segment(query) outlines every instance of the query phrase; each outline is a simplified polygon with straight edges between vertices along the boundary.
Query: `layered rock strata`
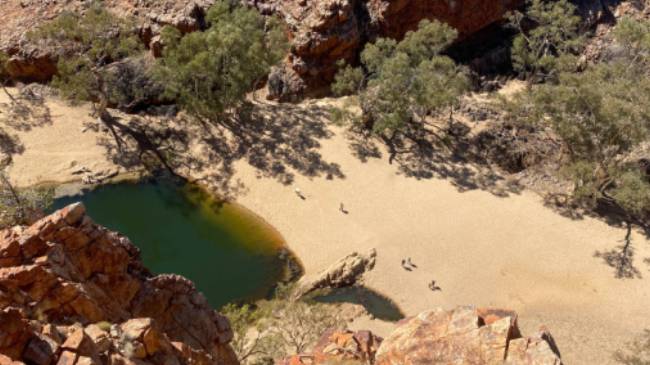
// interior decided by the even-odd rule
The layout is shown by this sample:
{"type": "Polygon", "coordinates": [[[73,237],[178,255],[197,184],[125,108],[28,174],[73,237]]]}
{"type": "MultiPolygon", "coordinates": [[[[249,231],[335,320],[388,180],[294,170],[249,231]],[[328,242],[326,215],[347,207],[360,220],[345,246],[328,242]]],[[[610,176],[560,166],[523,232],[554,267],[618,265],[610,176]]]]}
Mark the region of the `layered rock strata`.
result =
{"type": "Polygon", "coordinates": [[[42,365],[55,364],[130,364],[137,360],[139,364],[238,364],[230,345],[232,334],[228,320],[210,307],[205,297],[196,290],[192,282],[178,275],[152,275],[141,263],[138,250],[126,237],[97,225],[87,216],[83,204],[73,204],[27,227],[18,227],[0,232],[0,355],[0,364],[19,362],[42,365]]]}

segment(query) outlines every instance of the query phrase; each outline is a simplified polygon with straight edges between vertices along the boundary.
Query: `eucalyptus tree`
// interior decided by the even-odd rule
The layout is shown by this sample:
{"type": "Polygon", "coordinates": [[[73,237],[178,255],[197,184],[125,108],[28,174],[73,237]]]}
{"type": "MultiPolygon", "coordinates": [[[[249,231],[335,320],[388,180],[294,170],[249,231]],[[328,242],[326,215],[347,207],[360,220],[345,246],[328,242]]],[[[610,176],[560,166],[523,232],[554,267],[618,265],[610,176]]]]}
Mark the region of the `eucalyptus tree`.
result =
{"type": "Polygon", "coordinates": [[[367,128],[390,143],[399,134],[405,131],[414,123],[422,125],[428,115],[440,113],[447,110],[451,121],[453,109],[458,105],[461,95],[469,89],[469,82],[465,69],[457,64],[450,58],[441,53],[457,38],[457,31],[442,22],[423,20],[417,30],[407,33],[403,40],[398,43],[394,40],[382,38],[366,46],[360,57],[361,65],[356,68],[349,66],[342,67],[338,73],[332,86],[333,92],[338,95],[353,94],[358,96],[362,112],[361,119],[367,128]]]}

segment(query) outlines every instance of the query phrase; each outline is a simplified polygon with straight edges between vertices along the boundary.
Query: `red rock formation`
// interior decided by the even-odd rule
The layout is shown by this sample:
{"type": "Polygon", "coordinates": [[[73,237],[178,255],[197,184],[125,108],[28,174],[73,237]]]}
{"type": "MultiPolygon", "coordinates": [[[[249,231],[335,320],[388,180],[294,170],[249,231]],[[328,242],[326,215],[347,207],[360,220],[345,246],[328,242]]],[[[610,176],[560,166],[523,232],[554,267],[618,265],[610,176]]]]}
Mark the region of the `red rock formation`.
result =
{"type": "MultiPolygon", "coordinates": [[[[76,1],[8,0],[0,2],[0,23],[4,25],[0,35],[0,50],[6,51],[11,57],[8,69],[10,75],[17,80],[29,82],[44,82],[50,80],[57,71],[57,59],[65,53],[65,49],[57,49],[44,44],[34,44],[27,40],[27,31],[32,30],[64,11],[83,12],[89,3],[76,1]]],[[[107,9],[119,16],[129,16],[135,19],[139,30],[140,37],[146,47],[158,46],[158,43],[152,44],[153,39],[159,43],[157,36],[164,25],[174,26],[183,32],[189,32],[199,30],[204,26],[203,19],[205,10],[214,3],[214,0],[157,0],[153,1],[141,0],[107,0],[103,2],[107,9]]]]}
{"type": "Polygon", "coordinates": [[[276,365],[293,365],[330,364],[345,361],[358,361],[364,364],[372,364],[374,360],[377,350],[381,343],[382,339],[374,335],[368,331],[332,331],[324,333],[310,354],[305,354],[295,355],[278,361],[276,365]]]}
{"type": "Polygon", "coordinates": [[[494,309],[476,309],[472,307],[460,307],[450,311],[439,309],[424,312],[415,317],[406,320],[389,336],[384,340],[377,353],[375,364],[380,365],[400,364],[405,365],[444,364],[469,364],[558,365],[562,362],[557,354],[554,342],[546,331],[531,337],[522,338],[517,325],[517,315],[513,311],[494,309]]]}
{"type": "Polygon", "coordinates": [[[151,275],[142,265],[137,248],[125,237],[94,224],[86,215],[83,205],[77,204],[63,209],[27,227],[18,227],[0,232],[0,355],[0,365],[13,360],[45,365],[57,362],[63,364],[104,363],[121,364],[131,363],[130,359],[138,359],[151,364],[176,363],[237,364],[229,344],[232,334],[227,319],[211,309],[206,300],[190,281],[177,275],[151,275]]]}
{"type": "MultiPolygon", "coordinates": [[[[290,100],[325,91],[336,73],[337,60],[354,61],[367,42],[379,36],[401,38],[407,31],[415,29],[422,19],[436,19],[448,23],[459,31],[461,38],[475,34],[491,24],[501,21],[505,12],[523,4],[524,0],[502,0],[494,1],[472,0],[243,0],[249,4],[256,7],[264,14],[277,14],[285,21],[292,44],[291,50],[282,66],[274,70],[269,79],[270,97],[282,100],[290,100]]],[[[0,34],[0,48],[8,51],[12,56],[9,71],[13,78],[25,81],[47,81],[56,73],[56,60],[64,50],[51,49],[44,45],[31,45],[25,39],[26,31],[35,27],[65,10],[80,12],[85,6],[83,2],[26,0],[7,0],[0,3],[0,21],[3,25],[3,30],[0,34]]],[[[162,46],[159,35],[162,26],[171,25],[184,32],[196,31],[204,26],[203,18],[207,9],[215,0],[162,0],[154,1],[132,0],[105,0],[106,7],[117,15],[134,17],[137,21],[142,41],[156,56],[160,56],[162,46]]],[[[604,12],[611,0],[574,0],[580,7],[581,13],[591,22],[595,22],[604,12]]]]}
{"type": "Polygon", "coordinates": [[[436,19],[449,24],[458,30],[461,38],[477,32],[489,25],[502,20],[505,13],[522,4],[523,0],[482,1],[478,0],[457,0],[453,1],[439,0],[324,0],[312,2],[295,0],[278,2],[276,6],[278,13],[282,15],[288,25],[293,38],[291,52],[283,66],[274,71],[270,78],[269,88],[271,97],[287,100],[308,94],[328,85],[336,73],[335,63],[339,60],[354,61],[366,42],[379,36],[397,38],[402,38],[407,31],[416,29],[422,19],[436,19]]]}
{"type": "Polygon", "coordinates": [[[351,360],[366,364],[385,365],[436,365],[459,364],[486,365],[498,364],[519,365],[561,365],[553,339],[545,328],[532,337],[522,337],[517,326],[517,315],[513,311],[487,308],[460,307],[450,311],[440,309],[423,312],[418,316],[403,320],[384,341],[368,332],[329,332],[324,335],[310,354],[296,355],[280,361],[276,365],[322,365],[351,360]]]}

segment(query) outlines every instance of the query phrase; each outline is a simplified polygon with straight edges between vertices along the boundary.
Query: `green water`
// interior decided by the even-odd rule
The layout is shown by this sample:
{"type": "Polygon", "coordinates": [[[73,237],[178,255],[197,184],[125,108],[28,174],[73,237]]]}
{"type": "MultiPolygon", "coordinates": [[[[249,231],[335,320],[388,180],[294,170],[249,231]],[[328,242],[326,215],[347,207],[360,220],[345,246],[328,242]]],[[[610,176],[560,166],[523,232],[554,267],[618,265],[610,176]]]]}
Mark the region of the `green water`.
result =
{"type": "Polygon", "coordinates": [[[180,274],[192,280],[200,291],[204,293],[211,305],[217,308],[229,302],[261,298],[267,296],[274,286],[283,276],[286,263],[281,254],[283,241],[279,234],[271,227],[249,211],[237,205],[221,204],[194,187],[166,182],[149,181],[136,183],[122,183],[102,186],[80,195],[60,198],[55,201],[55,210],[76,201],[82,201],[95,222],[126,235],[140,249],[144,264],[154,273],[173,273],[180,274]]]}

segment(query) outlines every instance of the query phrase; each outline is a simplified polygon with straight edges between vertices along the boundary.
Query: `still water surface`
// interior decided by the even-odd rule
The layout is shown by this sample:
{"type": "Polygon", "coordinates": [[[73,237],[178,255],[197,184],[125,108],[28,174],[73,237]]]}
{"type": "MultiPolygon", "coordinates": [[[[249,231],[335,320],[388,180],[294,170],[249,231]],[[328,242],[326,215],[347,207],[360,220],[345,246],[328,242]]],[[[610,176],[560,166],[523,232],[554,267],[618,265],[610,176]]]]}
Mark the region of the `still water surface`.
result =
{"type": "Polygon", "coordinates": [[[186,184],[182,185],[166,181],[150,180],[136,183],[128,182],[105,185],[79,195],[58,198],[55,202],[55,210],[76,201],[82,201],[95,222],[126,235],[140,249],[144,264],[154,273],[174,273],[183,275],[193,281],[215,308],[229,302],[256,299],[266,296],[284,275],[286,264],[282,254],[283,241],[279,233],[254,214],[241,206],[222,203],[212,198],[199,188],[186,184]]]}

